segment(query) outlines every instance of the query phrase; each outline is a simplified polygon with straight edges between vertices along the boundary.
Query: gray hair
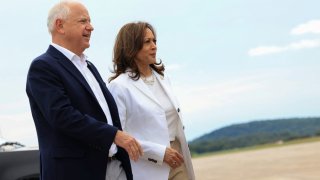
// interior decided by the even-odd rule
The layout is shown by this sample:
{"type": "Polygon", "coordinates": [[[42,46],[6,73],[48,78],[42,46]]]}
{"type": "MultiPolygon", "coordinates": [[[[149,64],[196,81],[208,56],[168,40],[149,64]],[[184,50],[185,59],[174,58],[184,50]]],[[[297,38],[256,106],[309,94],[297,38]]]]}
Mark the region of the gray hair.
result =
{"type": "Polygon", "coordinates": [[[77,3],[76,1],[66,0],[58,3],[52,7],[48,14],[47,23],[47,25],[49,33],[51,33],[53,32],[55,23],[57,19],[63,19],[63,20],[67,19],[68,16],[70,12],[70,4],[77,3]]]}

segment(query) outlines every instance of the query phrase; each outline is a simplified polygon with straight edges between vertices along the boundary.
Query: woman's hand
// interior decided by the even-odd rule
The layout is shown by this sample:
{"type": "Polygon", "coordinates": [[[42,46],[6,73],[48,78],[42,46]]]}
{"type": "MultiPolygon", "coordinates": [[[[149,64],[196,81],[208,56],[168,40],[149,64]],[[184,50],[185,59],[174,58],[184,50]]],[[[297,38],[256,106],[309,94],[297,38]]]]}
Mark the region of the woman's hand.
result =
{"type": "Polygon", "coordinates": [[[165,152],[164,161],[166,163],[172,168],[174,169],[174,168],[178,167],[184,162],[183,157],[179,152],[172,148],[168,147],[167,147],[165,152]]]}

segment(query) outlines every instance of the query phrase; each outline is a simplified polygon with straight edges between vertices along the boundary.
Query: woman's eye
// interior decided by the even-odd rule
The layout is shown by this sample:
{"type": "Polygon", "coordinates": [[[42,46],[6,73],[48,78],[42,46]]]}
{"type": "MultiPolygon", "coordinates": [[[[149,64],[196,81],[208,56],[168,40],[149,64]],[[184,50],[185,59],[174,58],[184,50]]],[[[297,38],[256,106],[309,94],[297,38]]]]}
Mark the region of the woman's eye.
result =
{"type": "Polygon", "coordinates": [[[150,40],[145,40],[144,44],[145,43],[151,43],[151,40],[155,45],[157,41],[158,40],[153,39],[155,40],[148,39],[150,40]]]}

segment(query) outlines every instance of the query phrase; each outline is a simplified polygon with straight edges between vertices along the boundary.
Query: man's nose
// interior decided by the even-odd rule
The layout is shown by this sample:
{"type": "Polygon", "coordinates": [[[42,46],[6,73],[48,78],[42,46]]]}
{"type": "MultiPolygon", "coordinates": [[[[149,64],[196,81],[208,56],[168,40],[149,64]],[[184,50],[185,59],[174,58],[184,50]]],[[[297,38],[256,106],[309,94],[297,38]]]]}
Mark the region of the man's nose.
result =
{"type": "Polygon", "coordinates": [[[94,29],[94,28],[90,22],[86,27],[87,30],[93,31],[94,29]]]}

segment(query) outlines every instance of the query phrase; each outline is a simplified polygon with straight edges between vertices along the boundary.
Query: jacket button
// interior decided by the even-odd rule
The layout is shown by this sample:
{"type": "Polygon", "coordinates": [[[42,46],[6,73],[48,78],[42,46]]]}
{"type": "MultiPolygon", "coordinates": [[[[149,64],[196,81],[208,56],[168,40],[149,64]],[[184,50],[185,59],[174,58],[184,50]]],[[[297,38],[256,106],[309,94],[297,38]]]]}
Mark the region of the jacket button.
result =
{"type": "Polygon", "coordinates": [[[180,108],[178,108],[177,110],[178,114],[180,112],[180,108]]]}
{"type": "Polygon", "coordinates": [[[149,158],[147,159],[152,162],[157,163],[157,160],[156,160],[149,158]]]}

